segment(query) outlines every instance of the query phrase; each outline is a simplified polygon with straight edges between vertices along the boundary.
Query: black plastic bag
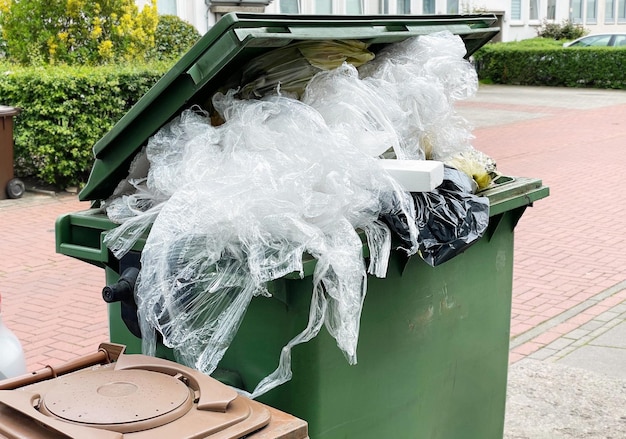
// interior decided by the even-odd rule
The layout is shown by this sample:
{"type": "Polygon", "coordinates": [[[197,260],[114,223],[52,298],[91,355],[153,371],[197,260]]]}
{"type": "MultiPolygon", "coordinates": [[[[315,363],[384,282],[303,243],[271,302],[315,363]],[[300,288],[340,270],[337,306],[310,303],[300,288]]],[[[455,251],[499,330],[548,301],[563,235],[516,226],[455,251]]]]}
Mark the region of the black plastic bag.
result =
{"type": "MultiPolygon", "coordinates": [[[[487,197],[481,197],[474,194],[472,180],[464,173],[456,169],[446,166],[444,170],[444,179],[442,185],[430,192],[411,193],[415,202],[418,233],[419,255],[430,265],[434,267],[451,259],[465,250],[482,237],[489,223],[489,201],[487,197]]],[[[411,248],[405,216],[384,215],[383,219],[401,242],[401,248],[411,248]]]]}

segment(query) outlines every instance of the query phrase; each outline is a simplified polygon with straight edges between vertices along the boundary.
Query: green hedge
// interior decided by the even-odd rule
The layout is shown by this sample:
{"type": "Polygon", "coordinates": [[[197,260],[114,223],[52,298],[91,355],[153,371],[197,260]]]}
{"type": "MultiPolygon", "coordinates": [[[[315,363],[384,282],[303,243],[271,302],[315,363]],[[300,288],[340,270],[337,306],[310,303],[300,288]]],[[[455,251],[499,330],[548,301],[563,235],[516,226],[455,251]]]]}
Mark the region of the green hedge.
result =
{"type": "Polygon", "coordinates": [[[155,42],[154,46],[148,53],[149,59],[156,60],[175,60],[185,53],[199,40],[201,36],[194,26],[174,15],[160,15],[155,34],[155,42]]]}
{"type": "Polygon", "coordinates": [[[14,120],[14,150],[15,172],[18,177],[34,177],[44,182],[60,187],[79,184],[86,181],[93,162],[92,147],[168,69],[169,65],[158,64],[147,66],[70,67],[37,67],[25,68],[3,65],[0,76],[0,104],[21,108],[21,112],[14,120]]]}
{"type": "Polygon", "coordinates": [[[484,81],[502,84],[605,88],[626,89],[626,76],[623,69],[626,64],[626,50],[619,48],[563,48],[561,42],[551,40],[543,41],[537,39],[526,42],[514,43],[499,43],[486,45],[473,55],[479,78],[484,81]]]}

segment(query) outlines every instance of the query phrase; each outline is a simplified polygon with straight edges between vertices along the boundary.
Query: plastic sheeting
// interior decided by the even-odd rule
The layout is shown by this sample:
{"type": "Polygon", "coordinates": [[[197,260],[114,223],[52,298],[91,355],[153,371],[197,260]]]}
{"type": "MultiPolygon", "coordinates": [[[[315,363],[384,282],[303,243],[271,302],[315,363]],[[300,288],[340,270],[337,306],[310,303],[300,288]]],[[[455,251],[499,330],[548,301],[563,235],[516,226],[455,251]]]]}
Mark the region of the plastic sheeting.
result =
{"type": "Polygon", "coordinates": [[[467,98],[475,94],[478,87],[477,75],[470,63],[463,59],[466,49],[461,38],[447,31],[409,39],[388,46],[376,55],[375,59],[359,68],[360,76],[388,102],[394,103],[385,110],[404,142],[404,157],[399,158],[444,160],[452,155],[466,149],[471,149],[471,128],[466,120],[456,114],[453,107],[455,101],[467,98]],[[398,106],[402,112],[397,112],[398,106]]]}
{"type": "MultiPolygon", "coordinates": [[[[266,283],[292,272],[303,272],[302,255],[307,252],[317,260],[312,279],[312,297],[308,325],[282,349],[277,369],[258,384],[251,397],[258,396],[290,379],[291,348],[314,337],[324,324],[351,364],[356,363],[360,316],[367,288],[367,273],[384,278],[391,245],[391,231],[380,218],[405,218],[402,230],[405,248],[410,255],[419,249],[415,201],[380,167],[375,155],[413,159],[431,157],[444,159],[471,150],[469,128],[455,114],[451,103],[471,94],[477,85],[475,73],[462,57],[466,50],[460,38],[448,33],[414,38],[387,48],[358,72],[352,65],[340,63],[337,69],[320,72],[309,81],[301,101],[281,94],[281,80],[271,81],[261,100],[239,100],[239,89],[216,94],[211,103],[225,123],[215,128],[207,114],[197,107],[185,111],[153,136],[133,164],[128,180],[121,183],[113,198],[105,203],[109,217],[121,225],[109,232],[104,241],[118,258],[130,250],[139,237],[149,232],[141,256],[142,266],[136,289],[144,353],[154,355],[158,331],[180,362],[209,374],[215,369],[236,333],[250,301],[257,295],[267,296],[266,283]],[[365,235],[371,256],[367,267],[363,258],[360,231],[365,235]]],[[[266,81],[250,76],[249,83],[268,85],[266,81]]]]}
{"type": "MultiPolygon", "coordinates": [[[[299,101],[284,97],[272,97],[260,101],[235,99],[233,92],[215,97],[214,105],[227,123],[213,128],[207,116],[187,110],[148,142],[147,153],[151,166],[145,181],[145,191],[155,192],[155,203],[144,212],[128,219],[107,236],[106,242],[119,258],[132,244],[125,241],[129,231],[150,229],[142,254],[142,267],[136,291],[145,353],[154,355],[157,329],[167,346],[174,348],[178,360],[206,373],[213,371],[234,337],[249,302],[256,295],[268,295],[264,284],[292,272],[302,272],[302,256],[306,251],[318,260],[313,276],[313,296],[309,326],[283,349],[279,369],[252,394],[257,396],[287,380],[290,375],[289,359],[291,347],[316,335],[323,323],[351,363],[355,363],[361,310],[366,291],[366,272],[384,277],[390,248],[390,231],[379,219],[380,213],[415,215],[412,200],[382,169],[376,160],[364,154],[342,138],[335,136],[315,110],[299,101]],[[362,255],[362,242],[357,230],[364,231],[370,250],[371,264],[366,268],[362,255]],[[157,202],[165,194],[171,194],[166,201],[157,202]]],[[[118,213],[120,201],[113,200],[109,208],[118,213]]],[[[411,234],[416,239],[417,233],[414,227],[411,234]]]]}

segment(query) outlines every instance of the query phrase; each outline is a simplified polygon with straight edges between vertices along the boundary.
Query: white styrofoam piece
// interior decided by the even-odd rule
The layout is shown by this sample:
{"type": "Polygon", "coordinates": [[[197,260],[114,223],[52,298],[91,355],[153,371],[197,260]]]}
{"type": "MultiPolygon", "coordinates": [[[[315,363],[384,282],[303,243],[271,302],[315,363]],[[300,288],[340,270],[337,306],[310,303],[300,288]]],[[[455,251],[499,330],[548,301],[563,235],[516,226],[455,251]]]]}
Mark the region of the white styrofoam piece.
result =
{"type": "Polygon", "coordinates": [[[407,191],[412,192],[422,192],[431,191],[440,185],[443,181],[444,167],[442,162],[430,160],[410,160],[380,159],[382,167],[407,191]]]}

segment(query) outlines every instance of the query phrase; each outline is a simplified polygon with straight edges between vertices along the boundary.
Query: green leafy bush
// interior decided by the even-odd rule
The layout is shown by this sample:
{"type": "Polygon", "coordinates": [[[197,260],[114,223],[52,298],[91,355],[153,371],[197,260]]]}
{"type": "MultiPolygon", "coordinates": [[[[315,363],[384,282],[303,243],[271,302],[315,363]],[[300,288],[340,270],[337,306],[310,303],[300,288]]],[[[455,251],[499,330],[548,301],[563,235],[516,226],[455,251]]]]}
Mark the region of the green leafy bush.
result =
{"type": "Polygon", "coordinates": [[[59,187],[79,184],[85,181],[93,163],[92,147],[168,69],[169,65],[160,63],[140,67],[134,66],[115,66],[94,68],[82,67],[9,67],[5,65],[0,76],[0,104],[22,108],[21,113],[15,118],[14,137],[15,145],[14,154],[16,175],[23,177],[31,176],[59,187]]]}
{"type": "Polygon", "coordinates": [[[561,43],[536,41],[530,42],[489,44],[478,50],[473,56],[480,80],[499,84],[532,85],[626,89],[626,77],[623,72],[623,67],[626,63],[626,49],[597,47],[591,48],[563,48],[561,43]]]}
{"type": "Polygon", "coordinates": [[[547,38],[555,40],[571,40],[579,38],[587,34],[588,32],[582,25],[576,24],[569,20],[564,20],[561,24],[549,22],[545,19],[537,30],[537,35],[542,38],[547,38]]]}
{"type": "Polygon", "coordinates": [[[200,37],[200,33],[195,28],[195,27],[176,16],[172,15],[161,15],[159,18],[155,34],[155,43],[153,48],[150,52],[150,59],[163,60],[173,60],[177,59],[185,53],[197,42],[200,37]]]}
{"type": "Polygon", "coordinates": [[[156,0],[153,0],[140,11],[133,0],[103,0],[99,1],[83,0],[0,0],[0,24],[8,58],[12,61],[25,65],[58,64],[97,64],[142,59],[154,44],[154,34],[158,20],[156,0]]]}
{"type": "Polygon", "coordinates": [[[547,38],[538,37],[536,38],[527,39],[513,42],[497,43],[499,49],[504,49],[502,50],[511,49],[549,49],[562,48],[562,42],[547,38]]]}

